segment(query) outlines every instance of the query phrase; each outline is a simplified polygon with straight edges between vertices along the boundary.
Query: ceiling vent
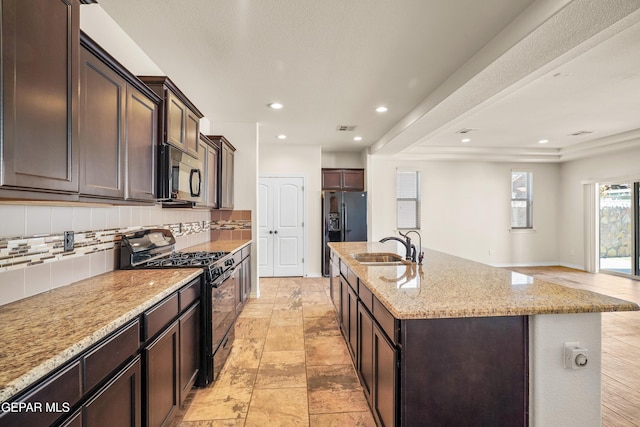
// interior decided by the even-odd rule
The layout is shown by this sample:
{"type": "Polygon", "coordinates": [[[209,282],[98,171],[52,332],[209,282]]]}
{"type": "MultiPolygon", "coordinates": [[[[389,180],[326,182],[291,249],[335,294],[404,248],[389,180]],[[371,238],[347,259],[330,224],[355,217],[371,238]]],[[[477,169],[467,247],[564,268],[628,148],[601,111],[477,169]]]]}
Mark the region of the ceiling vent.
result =
{"type": "Polygon", "coordinates": [[[461,134],[465,134],[476,131],[479,129],[467,128],[463,128],[456,132],[456,133],[461,134]]]}
{"type": "Polygon", "coordinates": [[[348,132],[353,131],[355,130],[357,126],[355,125],[338,125],[336,129],[338,131],[344,131],[348,132]]]}
{"type": "Polygon", "coordinates": [[[580,136],[590,134],[594,132],[595,131],[590,131],[583,130],[570,134],[570,136],[580,136]]]}

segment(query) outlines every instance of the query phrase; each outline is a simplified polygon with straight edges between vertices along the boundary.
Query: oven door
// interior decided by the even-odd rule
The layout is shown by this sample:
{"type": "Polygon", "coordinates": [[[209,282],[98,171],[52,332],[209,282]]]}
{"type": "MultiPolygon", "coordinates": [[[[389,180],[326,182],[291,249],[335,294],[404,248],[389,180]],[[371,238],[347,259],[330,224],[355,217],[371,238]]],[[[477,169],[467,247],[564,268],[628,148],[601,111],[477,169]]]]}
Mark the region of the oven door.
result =
{"type": "Polygon", "coordinates": [[[233,325],[236,317],[235,306],[236,308],[234,276],[235,269],[224,273],[224,279],[213,283],[211,296],[212,312],[212,317],[211,321],[212,325],[212,354],[215,354],[229,328],[233,325]]]}

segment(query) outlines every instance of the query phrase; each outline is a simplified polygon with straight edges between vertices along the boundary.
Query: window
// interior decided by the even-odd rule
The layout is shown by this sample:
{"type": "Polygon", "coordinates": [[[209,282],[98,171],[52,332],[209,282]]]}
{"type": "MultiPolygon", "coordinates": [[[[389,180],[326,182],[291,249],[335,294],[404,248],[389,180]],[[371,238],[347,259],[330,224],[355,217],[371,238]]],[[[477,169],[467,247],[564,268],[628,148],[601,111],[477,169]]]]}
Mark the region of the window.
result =
{"type": "Polygon", "coordinates": [[[532,228],[532,171],[511,171],[511,228],[515,229],[532,228]]]}
{"type": "Polygon", "coordinates": [[[396,172],[397,224],[398,229],[420,229],[420,175],[418,171],[398,171],[396,172]]]}

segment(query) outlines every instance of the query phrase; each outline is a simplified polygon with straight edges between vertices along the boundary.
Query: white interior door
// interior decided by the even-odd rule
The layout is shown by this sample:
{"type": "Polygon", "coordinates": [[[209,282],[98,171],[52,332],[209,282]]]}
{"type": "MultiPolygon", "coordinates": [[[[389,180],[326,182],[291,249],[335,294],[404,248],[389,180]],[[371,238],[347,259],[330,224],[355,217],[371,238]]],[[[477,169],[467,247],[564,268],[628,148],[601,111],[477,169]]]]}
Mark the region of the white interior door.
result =
{"type": "Polygon", "coordinates": [[[261,177],[259,181],[259,197],[260,209],[258,225],[259,229],[259,273],[261,277],[278,276],[302,276],[304,272],[304,193],[303,189],[304,181],[303,177],[261,177]]]}

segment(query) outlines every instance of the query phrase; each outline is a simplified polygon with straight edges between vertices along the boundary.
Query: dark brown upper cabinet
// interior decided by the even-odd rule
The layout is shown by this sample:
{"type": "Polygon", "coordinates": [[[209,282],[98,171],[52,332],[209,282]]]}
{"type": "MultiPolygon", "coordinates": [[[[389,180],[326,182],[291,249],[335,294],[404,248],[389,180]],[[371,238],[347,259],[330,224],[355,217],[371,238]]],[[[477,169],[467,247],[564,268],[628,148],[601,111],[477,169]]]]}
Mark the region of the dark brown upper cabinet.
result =
{"type": "Polygon", "coordinates": [[[162,102],[160,109],[161,113],[159,123],[159,143],[168,143],[195,157],[199,157],[199,119],[204,116],[175,85],[167,76],[138,76],[142,81],[161,98],[162,102]]]}
{"type": "Polygon", "coordinates": [[[220,144],[219,167],[219,178],[218,209],[233,209],[234,205],[234,158],[235,148],[224,136],[216,135],[218,136],[209,135],[208,138],[216,143],[220,144]]]}
{"type": "Polygon", "coordinates": [[[206,136],[201,134],[200,139],[201,149],[200,157],[203,161],[205,178],[205,203],[207,207],[214,208],[219,208],[219,178],[220,156],[220,145],[218,141],[213,141],[206,136]]]}
{"type": "Polygon", "coordinates": [[[322,168],[322,190],[363,191],[364,191],[364,169],[348,169],[322,168]]]}
{"type": "Polygon", "coordinates": [[[158,106],[160,98],[93,41],[83,33],[81,37],[80,85],[81,89],[80,106],[80,197],[143,201],[155,201],[155,186],[158,106]]]}
{"type": "MultiPolygon", "coordinates": [[[[12,196],[15,189],[30,189],[53,193],[77,193],[79,188],[78,173],[78,116],[79,4],[78,0],[2,0],[1,4],[2,94],[2,131],[0,147],[3,164],[0,180],[2,196],[12,196]]],[[[57,198],[49,194],[48,198],[57,198]]]]}

